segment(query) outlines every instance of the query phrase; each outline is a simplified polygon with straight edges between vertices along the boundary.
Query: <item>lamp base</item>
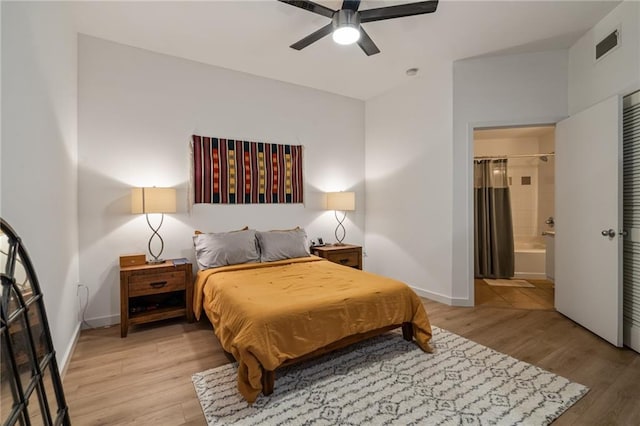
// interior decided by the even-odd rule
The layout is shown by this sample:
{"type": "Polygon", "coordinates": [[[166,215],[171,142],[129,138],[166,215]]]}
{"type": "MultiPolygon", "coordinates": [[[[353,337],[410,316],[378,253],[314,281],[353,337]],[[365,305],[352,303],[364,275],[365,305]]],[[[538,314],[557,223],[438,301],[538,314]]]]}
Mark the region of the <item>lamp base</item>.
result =
{"type": "Polygon", "coordinates": [[[332,245],[334,246],[345,246],[346,244],[341,242],[337,242],[332,245]]]}
{"type": "Polygon", "coordinates": [[[337,241],[338,242],[333,245],[340,246],[344,245],[342,242],[344,239],[346,235],[346,231],[344,226],[343,223],[346,217],[347,212],[345,211],[341,212],[343,213],[341,220],[338,215],[338,211],[334,211],[334,213],[335,217],[338,222],[338,224],[335,230],[334,234],[337,241]]]}
{"type": "Polygon", "coordinates": [[[147,261],[147,264],[155,265],[156,264],[161,264],[165,262],[163,258],[162,260],[160,257],[163,251],[164,246],[164,242],[158,231],[162,225],[164,217],[164,214],[161,214],[161,218],[160,222],[157,227],[153,227],[149,219],[149,214],[146,214],[146,219],[149,226],[153,232],[148,242],[148,249],[153,259],[147,261]],[[152,246],[152,242],[156,235],[160,242],[160,250],[158,253],[154,253],[152,246]]]}

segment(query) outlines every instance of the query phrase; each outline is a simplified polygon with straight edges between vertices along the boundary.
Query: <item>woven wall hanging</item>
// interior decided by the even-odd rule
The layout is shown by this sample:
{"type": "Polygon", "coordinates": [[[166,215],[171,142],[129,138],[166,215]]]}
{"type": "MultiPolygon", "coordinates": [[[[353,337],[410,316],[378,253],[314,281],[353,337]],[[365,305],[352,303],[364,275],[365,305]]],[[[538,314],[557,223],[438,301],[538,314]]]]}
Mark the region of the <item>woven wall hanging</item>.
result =
{"type": "Polygon", "coordinates": [[[227,139],[192,135],[194,203],[232,204],[271,203],[303,203],[302,145],[287,145],[227,139]]]}

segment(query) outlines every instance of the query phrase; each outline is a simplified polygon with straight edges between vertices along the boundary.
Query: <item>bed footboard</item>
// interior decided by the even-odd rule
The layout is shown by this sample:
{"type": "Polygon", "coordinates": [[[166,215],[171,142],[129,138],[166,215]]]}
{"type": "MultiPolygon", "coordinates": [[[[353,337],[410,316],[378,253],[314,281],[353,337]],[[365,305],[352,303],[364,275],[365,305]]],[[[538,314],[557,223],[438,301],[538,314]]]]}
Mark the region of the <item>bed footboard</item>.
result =
{"type": "MultiPolygon", "coordinates": [[[[357,342],[367,339],[399,327],[397,325],[390,326],[346,338],[303,356],[285,361],[281,366],[291,365],[303,361],[308,360],[345,347],[357,342]]],[[[262,392],[265,396],[272,394],[274,389],[275,377],[275,371],[262,368],[262,392]]],[[[408,341],[413,341],[413,324],[409,322],[401,323],[403,338],[408,341]]]]}

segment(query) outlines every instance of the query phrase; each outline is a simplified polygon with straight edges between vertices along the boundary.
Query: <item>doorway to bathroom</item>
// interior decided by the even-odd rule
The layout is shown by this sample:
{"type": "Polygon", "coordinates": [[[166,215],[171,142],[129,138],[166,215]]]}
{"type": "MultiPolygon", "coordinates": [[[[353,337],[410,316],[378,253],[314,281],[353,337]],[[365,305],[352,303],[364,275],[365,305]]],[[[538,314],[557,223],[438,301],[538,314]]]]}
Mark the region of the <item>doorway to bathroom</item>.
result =
{"type": "Polygon", "coordinates": [[[555,125],[474,129],[474,249],[475,305],[553,310],[554,306],[554,237],[555,151],[555,125]]]}

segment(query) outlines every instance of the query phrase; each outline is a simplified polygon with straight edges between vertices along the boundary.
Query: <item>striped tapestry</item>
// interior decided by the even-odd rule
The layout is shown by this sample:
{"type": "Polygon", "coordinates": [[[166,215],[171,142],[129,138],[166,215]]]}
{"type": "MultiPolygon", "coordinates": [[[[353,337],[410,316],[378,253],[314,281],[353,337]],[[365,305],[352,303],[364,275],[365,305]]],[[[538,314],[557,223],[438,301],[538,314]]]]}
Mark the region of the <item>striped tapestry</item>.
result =
{"type": "Polygon", "coordinates": [[[271,203],[303,203],[302,146],[296,145],[284,145],[216,138],[192,135],[194,186],[194,203],[232,204],[271,203]]]}

